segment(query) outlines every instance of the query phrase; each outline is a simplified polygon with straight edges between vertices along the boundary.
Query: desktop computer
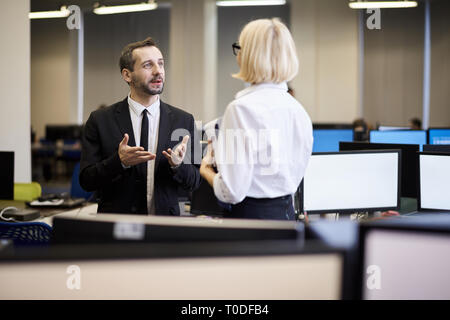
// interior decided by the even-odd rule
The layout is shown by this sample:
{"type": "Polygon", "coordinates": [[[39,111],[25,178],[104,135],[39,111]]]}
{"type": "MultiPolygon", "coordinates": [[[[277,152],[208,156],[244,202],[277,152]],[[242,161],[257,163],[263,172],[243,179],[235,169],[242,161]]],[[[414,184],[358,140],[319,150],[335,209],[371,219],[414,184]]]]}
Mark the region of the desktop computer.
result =
{"type": "Polygon", "coordinates": [[[304,241],[304,224],[291,221],[274,221],[256,220],[183,217],[142,216],[138,215],[104,214],[99,214],[94,217],[81,217],[75,218],[55,216],[53,220],[53,233],[51,241],[54,244],[96,244],[119,243],[136,243],[197,242],[238,241],[286,240],[304,241]]]}
{"type": "Polygon", "coordinates": [[[340,151],[361,150],[380,150],[401,149],[401,197],[417,198],[418,191],[417,188],[417,175],[418,159],[419,145],[411,144],[402,144],[380,143],[358,142],[340,142],[339,149],[340,151]]]}
{"type": "Polygon", "coordinates": [[[313,152],[334,152],[339,151],[339,142],[344,141],[353,141],[353,129],[317,129],[313,128],[313,139],[314,137],[313,146],[313,152]]]}
{"type": "Polygon", "coordinates": [[[434,210],[437,211],[448,211],[450,214],[450,153],[433,153],[424,152],[419,155],[419,184],[418,207],[419,212],[434,210]]]}
{"type": "Polygon", "coordinates": [[[427,143],[427,132],[423,130],[398,130],[386,131],[370,130],[370,143],[385,143],[408,144],[416,144],[420,145],[420,151],[422,151],[422,146],[427,143]]]}
{"type": "Polygon", "coordinates": [[[0,151],[0,200],[14,200],[14,152],[4,151],[0,151]]]}
{"type": "Polygon", "coordinates": [[[429,144],[435,145],[439,144],[440,145],[450,145],[450,128],[431,128],[429,129],[428,130],[428,140],[429,144]]]}
{"type": "Polygon", "coordinates": [[[399,203],[401,167],[401,159],[400,150],[373,150],[371,151],[354,151],[323,153],[313,153],[308,165],[301,187],[301,211],[309,213],[346,213],[382,211],[399,208],[399,203]]]}

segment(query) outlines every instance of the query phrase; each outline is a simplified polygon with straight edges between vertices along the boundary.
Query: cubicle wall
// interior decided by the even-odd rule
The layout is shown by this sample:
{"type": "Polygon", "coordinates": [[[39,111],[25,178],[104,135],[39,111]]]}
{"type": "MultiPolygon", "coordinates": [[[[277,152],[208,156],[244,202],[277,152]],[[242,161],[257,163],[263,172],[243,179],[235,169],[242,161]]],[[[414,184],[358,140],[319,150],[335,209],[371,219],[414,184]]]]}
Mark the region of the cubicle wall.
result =
{"type": "Polygon", "coordinates": [[[273,300],[324,299],[340,299],[342,295],[343,256],[341,251],[321,248],[302,248],[290,242],[266,242],[262,243],[241,243],[237,247],[235,243],[207,244],[151,245],[60,247],[45,253],[36,251],[32,254],[16,255],[11,259],[1,259],[0,264],[0,299],[112,299],[217,300],[250,300],[269,299],[273,300]]]}
{"type": "Polygon", "coordinates": [[[363,224],[360,229],[360,263],[359,282],[360,298],[372,300],[410,299],[450,299],[450,279],[448,272],[450,265],[450,216],[437,216],[431,215],[427,217],[408,218],[363,224]]]}

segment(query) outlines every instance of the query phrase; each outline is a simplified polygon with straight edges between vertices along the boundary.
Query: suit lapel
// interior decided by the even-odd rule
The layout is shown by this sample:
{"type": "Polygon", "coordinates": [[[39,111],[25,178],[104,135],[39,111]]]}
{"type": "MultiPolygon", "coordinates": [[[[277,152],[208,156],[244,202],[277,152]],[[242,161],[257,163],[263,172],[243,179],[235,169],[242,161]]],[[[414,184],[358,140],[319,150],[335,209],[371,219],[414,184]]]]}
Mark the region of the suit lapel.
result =
{"type": "Polygon", "coordinates": [[[116,110],[115,116],[119,126],[122,136],[126,133],[129,135],[129,140],[128,145],[131,146],[136,146],[135,138],[131,120],[129,107],[128,104],[128,98],[126,98],[121,102],[120,102],[116,110]]]}
{"type": "Polygon", "coordinates": [[[157,170],[159,165],[160,161],[164,156],[162,153],[163,150],[166,150],[168,140],[172,131],[171,123],[173,123],[172,118],[171,120],[172,115],[167,105],[161,101],[160,104],[160,118],[158,134],[158,141],[156,154],[155,165],[155,171],[157,170]]]}

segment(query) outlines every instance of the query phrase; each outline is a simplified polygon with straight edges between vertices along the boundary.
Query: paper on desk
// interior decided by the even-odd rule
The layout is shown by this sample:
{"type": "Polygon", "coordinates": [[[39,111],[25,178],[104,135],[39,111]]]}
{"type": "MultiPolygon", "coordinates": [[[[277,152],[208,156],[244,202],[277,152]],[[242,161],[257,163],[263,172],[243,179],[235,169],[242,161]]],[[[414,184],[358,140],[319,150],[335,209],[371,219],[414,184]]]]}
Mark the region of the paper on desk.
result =
{"type": "Polygon", "coordinates": [[[64,199],[55,199],[53,200],[41,201],[35,200],[31,202],[30,203],[31,206],[58,206],[64,203],[64,199]]]}

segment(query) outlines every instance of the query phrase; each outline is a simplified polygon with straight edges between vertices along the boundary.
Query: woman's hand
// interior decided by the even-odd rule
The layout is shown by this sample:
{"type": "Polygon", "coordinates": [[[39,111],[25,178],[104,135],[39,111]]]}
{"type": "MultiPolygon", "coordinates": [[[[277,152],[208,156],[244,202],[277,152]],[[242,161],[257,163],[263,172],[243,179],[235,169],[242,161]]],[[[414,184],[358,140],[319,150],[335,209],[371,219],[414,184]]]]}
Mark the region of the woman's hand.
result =
{"type": "Polygon", "coordinates": [[[216,174],[213,168],[214,156],[214,152],[212,148],[212,143],[209,139],[207,149],[207,153],[203,159],[202,160],[200,168],[200,175],[213,187],[214,182],[214,178],[216,174]]]}

